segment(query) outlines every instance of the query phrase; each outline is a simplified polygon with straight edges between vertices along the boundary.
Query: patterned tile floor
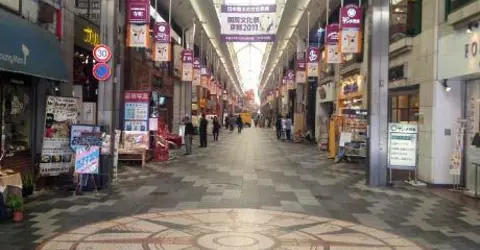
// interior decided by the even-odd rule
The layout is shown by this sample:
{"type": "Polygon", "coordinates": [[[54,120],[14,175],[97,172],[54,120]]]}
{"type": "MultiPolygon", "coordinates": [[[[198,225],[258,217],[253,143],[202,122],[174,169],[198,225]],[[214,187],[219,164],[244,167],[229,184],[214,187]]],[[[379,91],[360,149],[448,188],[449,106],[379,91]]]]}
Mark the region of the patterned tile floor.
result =
{"type": "Polygon", "coordinates": [[[0,249],[119,249],[333,249],[480,249],[480,213],[476,210],[437,196],[428,190],[409,187],[381,188],[371,188],[365,185],[363,167],[359,165],[335,164],[313,146],[278,142],[271,130],[250,128],[239,134],[222,134],[219,143],[210,141],[208,149],[194,148],[194,154],[167,164],[150,163],[146,168],[124,167],[120,174],[120,179],[109,190],[102,190],[98,196],[89,193],[74,197],[69,193],[60,191],[37,194],[26,205],[26,220],[21,224],[7,223],[0,224],[0,249]]]}

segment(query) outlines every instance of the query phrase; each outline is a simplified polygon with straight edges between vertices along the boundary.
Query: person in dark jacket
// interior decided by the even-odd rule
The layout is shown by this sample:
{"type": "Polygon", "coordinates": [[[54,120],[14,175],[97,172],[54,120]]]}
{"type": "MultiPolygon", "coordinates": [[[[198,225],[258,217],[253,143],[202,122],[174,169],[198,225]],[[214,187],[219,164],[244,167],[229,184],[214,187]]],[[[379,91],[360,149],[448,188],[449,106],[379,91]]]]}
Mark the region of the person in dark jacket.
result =
{"type": "Polygon", "coordinates": [[[213,133],[214,141],[218,141],[219,133],[219,131],[221,126],[219,122],[217,117],[215,116],[213,120],[213,131],[212,131],[213,133]]]}
{"type": "Polygon", "coordinates": [[[281,115],[277,115],[276,122],[276,129],[277,139],[281,139],[282,131],[282,119],[281,115]]]}
{"type": "Polygon", "coordinates": [[[192,144],[194,132],[194,127],[188,116],[187,115],[184,119],[185,126],[184,139],[185,143],[186,151],[185,155],[191,155],[192,151],[192,144]]]}
{"type": "Polygon", "coordinates": [[[202,113],[202,114],[199,127],[200,141],[200,147],[205,148],[207,147],[207,132],[208,122],[204,113],[202,113]]]}
{"type": "Polygon", "coordinates": [[[243,121],[240,115],[237,117],[237,121],[236,121],[238,129],[238,133],[242,133],[241,132],[243,128],[243,121]]]}

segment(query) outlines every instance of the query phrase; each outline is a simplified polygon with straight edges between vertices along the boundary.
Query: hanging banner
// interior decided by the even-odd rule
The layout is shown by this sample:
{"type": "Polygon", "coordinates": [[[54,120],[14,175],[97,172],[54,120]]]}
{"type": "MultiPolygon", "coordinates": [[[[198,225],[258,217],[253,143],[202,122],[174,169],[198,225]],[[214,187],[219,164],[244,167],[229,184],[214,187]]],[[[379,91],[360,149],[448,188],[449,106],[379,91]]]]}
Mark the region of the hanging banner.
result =
{"type": "Polygon", "coordinates": [[[326,28],[325,45],[327,53],[326,54],[326,63],[331,64],[338,64],[342,62],[342,61],[339,42],[339,25],[335,23],[331,24],[329,24],[326,28]]]}
{"type": "Polygon", "coordinates": [[[212,82],[210,88],[210,94],[213,95],[217,95],[217,84],[216,82],[212,82]]]}
{"type": "Polygon", "coordinates": [[[277,5],[222,5],[220,15],[221,35],[222,41],[227,42],[271,42],[275,40],[276,28],[277,5]]]}
{"type": "Polygon", "coordinates": [[[340,41],[339,41],[341,53],[361,53],[362,47],[361,39],[362,34],[361,30],[362,24],[362,8],[357,6],[358,5],[350,4],[340,8],[340,41]]]}
{"type": "Polygon", "coordinates": [[[150,45],[149,24],[129,24],[127,27],[127,47],[145,48],[149,48],[150,45]]]}
{"type": "Polygon", "coordinates": [[[208,69],[206,66],[201,66],[201,87],[206,88],[208,84],[209,79],[210,77],[208,69]]]}
{"type": "Polygon", "coordinates": [[[154,26],[154,47],[152,55],[153,57],[153,61],[160,62],[167,62],[171,60],[170,29],[168,23],[162,22],[157,22],[154,26]]]}
{"type": "Polygon", "coordinates": [[[296,74],[295,79],[296,83],[306,83],[306,64],[305,60],[297,60],[296,65],[296,74]]]}
{"type": "Polygon", "coordinates": [[[39,166],[40,170],[40,175],[45,176],[55,176],[63,173],[67,173],[70,171],[72,164],[72,157],[73,153],[70,147],[70,132],[71,125],[76,124],[79,116],[78,105],[78,101],[76,98],[49,96],[48,95],[46,105],[45,128],[42,146],[41,158],[39,166]]]}
{"type": "Polygon", "coordinates": [[[128,0],[127,3],[127,22],[130,23],[139,23],[146,24],[150,22],[150,0],[128,0]]]}
{"type": "Polygon", "coordinates": [[[295,74],[293,70],[288,70],[287,73],[286,78],[287,76],[287,88],[288,90],[292,90],[296,89],[295,80],[295,74]]]}
{"type": "Polygon", "coordinates": [[[192,86],[200,86],[201,84],[201,67],[200,58],[195,57],[193,61],[193,75],[192,86]]]}
{"type": "Polygon", "coordinates": [[[319,49],[320,48],[311,46],[311,47],[308,48],[307,55],[307,76],[310,77],[318,77],[319,67],[319,49]]]}
{"type": "Polygon", "coordinates": [[[184,49],[182,52],[182,72],[181,77],[182,75],[182,81],[192,81],[193,79],[193,57],[194,55],[193,50],[189,49],[184,49]]]}

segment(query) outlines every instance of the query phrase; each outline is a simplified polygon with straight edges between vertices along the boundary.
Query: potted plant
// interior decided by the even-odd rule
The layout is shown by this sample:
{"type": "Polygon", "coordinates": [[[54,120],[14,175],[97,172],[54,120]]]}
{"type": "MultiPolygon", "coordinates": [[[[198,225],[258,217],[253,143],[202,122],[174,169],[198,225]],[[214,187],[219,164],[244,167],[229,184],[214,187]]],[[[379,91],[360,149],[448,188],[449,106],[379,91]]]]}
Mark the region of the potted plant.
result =
{"type": "Polygon", "coordinates": [[[20,196],[18,195],[8,196],[7,203],[8,207],[12,209],[13,211],[13,218],[14,222],[19,222],[23,221],[24,216],[23,211],[24,207],[23,198],[20,196]]]}
{"type": "Polygon", "coordinates": [[[25,197],[26,197],[33,194],[34,188],[34,180],[32,174],[29,172],[22,174],[22,196],[25,197]]]}

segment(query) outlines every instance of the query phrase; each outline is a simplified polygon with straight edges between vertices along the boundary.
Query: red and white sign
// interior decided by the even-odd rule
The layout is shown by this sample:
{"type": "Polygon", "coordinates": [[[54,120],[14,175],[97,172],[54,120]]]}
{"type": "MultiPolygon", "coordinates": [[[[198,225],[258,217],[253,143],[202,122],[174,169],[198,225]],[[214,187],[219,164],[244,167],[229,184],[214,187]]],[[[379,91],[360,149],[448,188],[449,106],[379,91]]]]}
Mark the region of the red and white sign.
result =
{"type": "Polygon", "coordinates": [[[112,73],[111,69],[109,65],[105,63],[97,63],[93,68],[93,74],[95,78],[99,81],[104,81],[109,79],[112,73]]]}
{"type": "Polygon", "coordinates": [[[319,60],[320,56],[319,54],[320,52],[318,47],[312,47],[314,46],[310,47],[309,46],[307,53],[307,76],[310,77],[318,77],[319,68],[319,60]]]}
{"type": "Polygon", "coordinates": [[[112,55],[111,49],[106,45],[100,44],[94,47],[93,53],[94,59],[98,62],[103,63],[107,62],[111,59],[112,55]]]}
{"type": "Polygon", "coordinates": [[[150,100],[150,92],[146,91],[127,91],[129,92],[125,92],[125,102],[149,102],[150,100]]]}
{"type": "Polygon", "coordinates": [[[325,59],[327,64],[337,64],[342,62],[341,53],[339,43],[339,24],[335,23],[331,23],[333,24],[329,24],[326,28],[325,47],[326,53],[326,57],[325,59]]]}

